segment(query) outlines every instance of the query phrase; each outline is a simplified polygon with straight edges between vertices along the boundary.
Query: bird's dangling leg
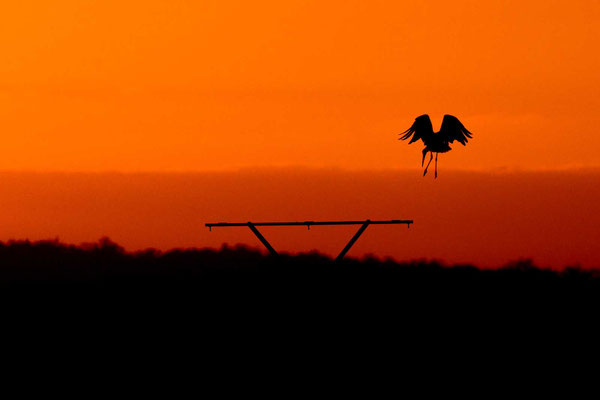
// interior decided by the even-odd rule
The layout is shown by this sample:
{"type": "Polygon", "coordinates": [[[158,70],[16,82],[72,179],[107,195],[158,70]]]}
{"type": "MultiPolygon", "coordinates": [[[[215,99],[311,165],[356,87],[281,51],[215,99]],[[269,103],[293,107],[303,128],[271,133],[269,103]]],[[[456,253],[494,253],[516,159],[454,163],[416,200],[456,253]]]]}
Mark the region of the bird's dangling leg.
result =
{"type": "Polygon", "coordinates": [[[435,162],[435,178],[437,178],[437,164],[438,154],[440,153],[436,153],[435,162]]]}
{"type": "Polygon", "coordinates": [[[425,168],[423,176],[425,176],[427,172],[428,168],[432,161],[433,157],[433,152],[430,152],[430,154],[431,156],[429,161],[426,167],[425,168]]]}
{"type": "Polygon", "coordinates": [[[423,153],[422,162],[422,166],[423,168],[425,158],[428,151],[426,148],[424,150],[423,148],[422,155],[423,153]]]}

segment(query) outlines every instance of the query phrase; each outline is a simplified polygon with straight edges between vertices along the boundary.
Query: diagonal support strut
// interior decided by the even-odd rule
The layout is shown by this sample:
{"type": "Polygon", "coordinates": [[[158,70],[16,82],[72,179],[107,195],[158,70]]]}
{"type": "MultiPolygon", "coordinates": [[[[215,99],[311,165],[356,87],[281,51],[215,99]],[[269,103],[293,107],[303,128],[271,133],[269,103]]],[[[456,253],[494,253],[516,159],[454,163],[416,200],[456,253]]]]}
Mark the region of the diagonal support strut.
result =
{"type": "Polygon", "coordinates": [[[350,240],[344,248],[336,258],[335,261],[340,261],[346,254],[370,224],[370,220],[366,220],[364,224],[360,227],[356,233],[350,240]]]}
{"type": "Polygon", "coordinates": [[[254,233],[267,249],[270,253],[272,255],[277,256],[278,254],[276,251],[270,244],[266,239],[258,230],[253,223],[249,222],[248,222],[247,226],[248,226],[253,233],[254,233]]]}

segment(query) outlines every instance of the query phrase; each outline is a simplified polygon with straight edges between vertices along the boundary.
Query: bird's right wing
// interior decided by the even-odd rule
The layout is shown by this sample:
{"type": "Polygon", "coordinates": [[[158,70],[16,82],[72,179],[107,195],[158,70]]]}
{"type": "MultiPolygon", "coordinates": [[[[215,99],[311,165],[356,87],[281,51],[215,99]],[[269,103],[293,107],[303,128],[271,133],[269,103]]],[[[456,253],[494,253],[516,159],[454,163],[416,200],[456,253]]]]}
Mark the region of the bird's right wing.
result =
{"type": "Polygon", "coordinates": [[[416,118],[412,126],[407,130],[401,133],[402,136],[398,140],[405,140],[413,136],[409,143],[410,144],[421,139],[424,143],[428,142],[433,135],[433,129],[431,121],[428,115],[424,114],[416,118]]]}
{"type": "Polygon", "coordinates": [[[460,142],[463,146],[467,143],[469,138],[472,138],[472,133],[466,129],[462,123],[455,117],[451,115],[445,115],[443,119],[441,128],[439,133],[443,139],[452,144],[454,140],[460,142]]]}

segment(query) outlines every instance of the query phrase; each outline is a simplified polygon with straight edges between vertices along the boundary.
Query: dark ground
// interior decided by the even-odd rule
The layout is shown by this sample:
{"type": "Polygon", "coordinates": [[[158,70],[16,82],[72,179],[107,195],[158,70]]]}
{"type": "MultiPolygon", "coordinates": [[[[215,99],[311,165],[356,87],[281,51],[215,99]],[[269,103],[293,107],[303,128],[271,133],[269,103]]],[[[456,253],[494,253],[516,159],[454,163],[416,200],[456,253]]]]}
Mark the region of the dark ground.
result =
{"type": "MultiPolygon", "coordinates": [[[[0,244],[0,297],[4,353],[12,352],[11,368],[28,371],[41,360],[43,375],[68,360],[73,376],[85,376],[89,365],[122,375],[129,382],[131,373],[144,374],[176,368],[177,374],[198,372],[199,365],[220,377],[257,375],[268,381],[293,378],[295,387],[301,388],[306,376],[320,377],[330,383],[334,372],[368,371],[377,368],[384,374],[399,374],[402,369],[425,380],[433,367],[441,376],[467,363],[470,373],[487,374],[483,365],[511,373],[530,374],[527,361],[553,369],[558,357],[585,358],[596,339],[595,326],[600,295],[599,273],[568,268],[561,272],[540,269],[525,261],[514,263],[499,270],[480,270],[473,266],[444,266],[434,262],[406,262],[346,259],[338,264],[320,254],[283,255],[276,258],[245,248],[199,249],[129,253],[107,239],[96,244],[72,247],[55,242],[12,242],[0,244]]],[[[236,386],[231,380],[223,388],[236,386]]],[[[194,383],[200,374],[189,377],[194,383]]],[[[93,377],[102,381],[102,374],[93,377]]]]}
{"type": "Polygon", "coordinates": [[[134,302],[198,307],[208,311],[220,308],[242,309],[248,307],[310,309],[321,311],[323,307],[339,307],[339,312],[350,312],[354,307],[399,308],[444,308],[458,306],[473,310],[488,307],[526,307],[545,309],[570,305],[583,306],[600,298],[600,272],[566,268],[560,272],[538,268],[526,260],[515,262],[497,270],[483,270],[471,265],[446,266],[434,261],[396,262],[392,260],[366,259],[346,259],[338,263],[317,253],[272,257],[244,247],[214,249],[190,249],[161,252],[150,250],[130,254],[107,238],[98,243],[80,246],[66,245],[54,241],[0,243],[0,284],[4,294],[32,300],[42,297],[48,302],[65,300],[110,306],[134,302]]]}

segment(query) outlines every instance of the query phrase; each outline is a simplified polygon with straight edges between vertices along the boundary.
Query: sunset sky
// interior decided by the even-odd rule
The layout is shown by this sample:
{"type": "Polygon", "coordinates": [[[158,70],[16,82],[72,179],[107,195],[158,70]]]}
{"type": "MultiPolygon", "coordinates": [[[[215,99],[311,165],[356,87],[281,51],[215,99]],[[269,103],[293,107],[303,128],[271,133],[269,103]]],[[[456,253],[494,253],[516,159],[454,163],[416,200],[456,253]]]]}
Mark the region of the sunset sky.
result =
{"type": "Polygon", "coordinates": [[[416,167],[420,150],[395,141],[396,134],[409,126],[416,115],[429,113],[437,130],[445,113],[457,115],[476,136],[467,152],[464,148],[441,157],[444,166],[465,169],[519,168],[530,169],[599,165],[600,136],[593,129],[600,124],[600,52],[600,4],[596,1],[280,1],[24,0],[0,5],[0,118],[4,140],[0,150],[0,170],[82,171],[204,171],[259,166],[297,166],[378,169],[416,167]]]}
{"type": "MultiPolygon", "coordinates": [[[[445,113],[457,116],[475,136],[466,148],[455,142],[452,153],[439,155],[440,181],[447,170],[496,175],[516,172],[515,182],[533,172],[594,170],[599,167],[600,127],[600,1],[350,1],[324,1],[24,0],[0,4],[0,169],[5,179],[2,193],[9,197],[20,178],[34,182],[21,172],[44,174],[47,184],[32,187],[9,212],[0,210],[0,223],[12,221],[9,228],[0,226],[0,239],[62,237],[71,241],[96,240],[99,234],[115,237],[132,247],[189,245],[197,233],[185,237],[136,241],[137,233],[118,230],[118,219],[109,228],[91,224],[86,231],[65,222],[47,230],[34,217],[47,202],[37,203],[32,199],[56,199],[51,182],[63,179],[54,173],[195,173],[293,169],[377,173],[414,169],[414,184],[432,185],[420,176],[421,145],[397,141],[398,133],[408,128],[419,114],[429,113],[436,131],[445,113]]],[[[293,211],[282,202],[259,216],[317,219],[298,203],[293,211]]],[[[522,196],[519,186],[507,186],[507,191],[497,193],[509,202],[522,196]]],[[[232,214],[226,208],[198,215],[198,222],[232,214]]],[[[73,220],[67,203],[61,211],[46,211],[58,221],[73,220]]],[[[589,179],[568,191],[579,200],[589,190],[589,179]]],[[[173,194],[166,183],[151,201],[156,205],[173,194]]],[[[396,214],[383,217],[405,217],[428,210],[403,209],[400,203],[396,214]]],[[[365,218],[377,211],[362,214],[358,208],[339,217],[365,218]]],[[[572,212],[560,208],[564,221],[572,221],[572,212]]],[[[227,240],[257,244],[241,235],[227,240]]],[[[542,185],[539,190],[557,193],[561,189],[542,185]]],[[[191,210],[171,210],[173,219],[191,210]]],[[[106,207],[122,214],[117,202],[106,207]]],[[[453,254],[441,252],[441,256],[453,260],[453,254]]],[[[595,263],[590,252],[585,263],[595,263]]],[[[540,207],[557,210],[541,201],[540,207]]],[[[474,235],[473,225],[464,229],[474,235]]],[[[427,195],[444,197],[434,191],[427,195]]]]}

